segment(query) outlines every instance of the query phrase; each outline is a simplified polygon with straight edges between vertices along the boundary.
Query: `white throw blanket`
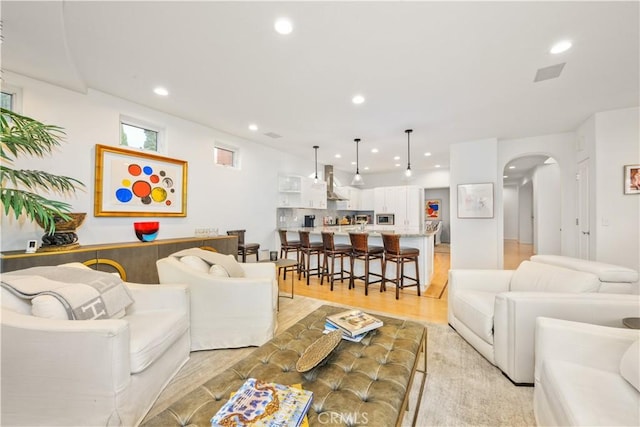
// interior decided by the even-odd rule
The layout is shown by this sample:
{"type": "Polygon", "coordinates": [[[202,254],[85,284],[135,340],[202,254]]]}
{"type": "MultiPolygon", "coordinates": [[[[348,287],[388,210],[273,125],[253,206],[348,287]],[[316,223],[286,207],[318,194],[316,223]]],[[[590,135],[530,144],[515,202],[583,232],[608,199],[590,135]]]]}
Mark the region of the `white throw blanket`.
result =
{"type": "Polygon", "coordinates": [[[2,286],[20,298],[31,299],[41,295],[50,295],[55,297],[64,307],[70,320],[106,319],[121,311],[134,302],[131,296],[121,279],[112,274],[92,270],[58,266],[50,266],[46,267],[37,267],[5,273],[2,274],[2,286]]]}

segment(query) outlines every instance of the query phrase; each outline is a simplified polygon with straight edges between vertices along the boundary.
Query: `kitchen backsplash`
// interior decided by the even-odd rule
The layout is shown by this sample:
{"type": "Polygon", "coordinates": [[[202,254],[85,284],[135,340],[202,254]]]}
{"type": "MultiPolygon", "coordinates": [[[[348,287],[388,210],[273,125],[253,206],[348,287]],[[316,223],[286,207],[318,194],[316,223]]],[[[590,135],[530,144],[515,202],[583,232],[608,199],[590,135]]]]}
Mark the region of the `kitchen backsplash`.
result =
{"type": "Polygon", "coordinates": [[[370,223],[373,223],[374,211],[349,211],[333,209],[327,209],[323,210],[315,209],[289,208],[277,208],[277,228],[292,227],[299,227],[304,225],[304,215],[315,215],[315,226],[332,225],[337,225],[346,219],[355,223],[355,215],[368,215],[370,219],[370,223]]]}

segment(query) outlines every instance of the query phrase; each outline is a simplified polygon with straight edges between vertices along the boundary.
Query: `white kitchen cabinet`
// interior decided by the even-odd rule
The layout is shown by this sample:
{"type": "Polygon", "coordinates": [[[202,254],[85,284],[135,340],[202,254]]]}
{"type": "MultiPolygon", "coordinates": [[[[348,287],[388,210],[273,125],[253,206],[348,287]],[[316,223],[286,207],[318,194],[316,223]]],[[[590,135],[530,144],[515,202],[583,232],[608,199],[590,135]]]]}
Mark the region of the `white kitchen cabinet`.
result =
{"type": "Polygon", "coordinates": [[[336,206],[337,210],[360,210],[360,198],[361,190],[354,187],[344,186],[346,187],[339,187],[338,192],[348,198],[348,200],[337,201],[336,206]]]}
{"type": "Polygon", "coordinates": [[[419,187],[413,186],[397,186],[393,187],[379,187],[374,189],[374,202],[376,214],[394,214],[394,225],[398,227],[418,229],[421,225],[423,192],[419,187]]]}
{"type": "Polygon", "coordinates": [[[316,209],[326,209],[327,205],[327,185],[325,181],[319,181],[315,184],[314,179],[302,177],[302,207],[316,209]]]}
{"type": "Polygon", "coordinates": [[[375,189],[364,189],[360,191],[360,205],[359,210],[368,211],[375,211],[375,189]]]}
{"type": "Polygon", "coordinates": [[[298,176],[278,176],[278,191],[277,206],[284,208],[301,208],[326,209],[327,205],[326,196],[326,182],[322,181],[315,183],[314,179],[298,176]]]}

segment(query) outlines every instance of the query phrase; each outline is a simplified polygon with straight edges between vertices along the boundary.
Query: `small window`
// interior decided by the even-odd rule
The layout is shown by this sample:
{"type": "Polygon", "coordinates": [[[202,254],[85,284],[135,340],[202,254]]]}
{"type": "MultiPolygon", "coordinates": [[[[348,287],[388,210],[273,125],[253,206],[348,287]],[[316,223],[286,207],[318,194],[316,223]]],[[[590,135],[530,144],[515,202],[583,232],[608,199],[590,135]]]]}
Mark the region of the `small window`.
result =
{"type": "Polygon", "coordinates": [[[234,168],[238,168],[239,163],[238,160],[238,150],[227,146],[220,146],[216,145],[214,148],[214,160],[215,164],[234,168]]]}
{"type": "Polygon", "coordinates": [[[162,152],[162,144],[163,130],[158,127],[151,125],[129,118],[121,117],[120,124],[120,145],[125,147],[158,152],[162,152]]]}
{"type": "Polygon", "coordinates": [[[13,108],[13,99],[14,95],[13,94],[2,91],[1,94],[0,103],[1,101],[1,107],[8,110],[12,110],[13,108]]]}
{"type": "Polygon", "coordinates": [[[20,103],[21,101],[21,89],[3,83],[2,88],[0,95],[0,106],[5,109],[20,113],[21,107],[20,103]]]}

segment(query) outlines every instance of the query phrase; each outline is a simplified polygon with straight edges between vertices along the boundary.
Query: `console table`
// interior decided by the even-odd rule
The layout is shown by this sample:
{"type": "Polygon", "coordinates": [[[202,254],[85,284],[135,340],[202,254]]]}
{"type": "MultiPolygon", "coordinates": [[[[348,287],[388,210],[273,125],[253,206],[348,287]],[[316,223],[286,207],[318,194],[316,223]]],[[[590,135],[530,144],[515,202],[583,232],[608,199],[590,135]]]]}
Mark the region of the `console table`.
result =
{"type": "MultiPolygon", "coordinates": [[[[12,251],[2,252],[0,259],[0,271],[6,272],[38,266],[55,265],[73,262],[83,262],[101,259],[109,259],[115,261],[123,267],[127,276],[127,281],[146,284],[157,284],[159,280],[155,263],[159,259],[181,250],[196,247],[206,246],[216,249],[219,253],[237,255],[237,236],[217,236],[215,237],[197,238],[193,237],[187,238],[162,239],[149,242],[132,242],[90,245],[84,245],[71,250],[63,251],[27,253],[23,251],[12,251]]],[[[112,271],[110,266],[96,263],[95,268],[102,271],[112,271]]]]}

